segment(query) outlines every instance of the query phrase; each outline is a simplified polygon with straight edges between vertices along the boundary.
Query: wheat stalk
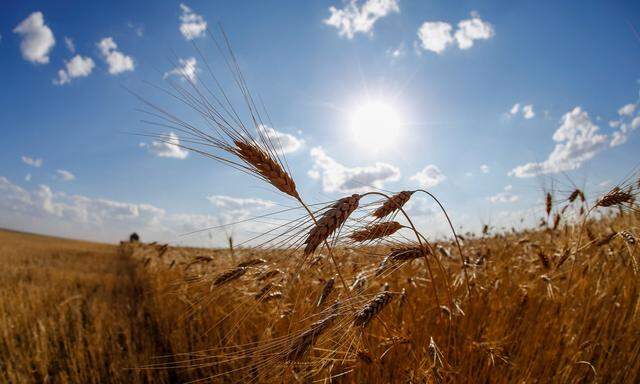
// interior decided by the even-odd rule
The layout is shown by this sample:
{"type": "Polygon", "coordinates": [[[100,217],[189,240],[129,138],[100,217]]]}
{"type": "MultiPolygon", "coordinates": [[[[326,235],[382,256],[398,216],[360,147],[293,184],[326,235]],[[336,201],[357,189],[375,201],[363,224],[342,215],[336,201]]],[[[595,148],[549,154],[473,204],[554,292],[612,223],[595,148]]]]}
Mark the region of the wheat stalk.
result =
{"type": "Polygon", "coordinates": [[[368,226],[361,230],[355,231],[348,237],[357,242],[362,242],[376,239],[391,235],[393,234],[403,227],[401,224],[395,221],[390,221],[368,226]]]}
{"type": "Polygon", "coordinates": [[[372,213],[372,217],[373,216],[377,218],[382,218],[398,210],[404,206],[409,200],[414,192],[415,191],[402,191],[396,194],[385,200],[383,204],[372,213]]]}
{"type": "Polygon", "coordinates": [[[316,341],[332,324],[337,317],[336,313],[327,317],[312,324],[310,328],[297,337],[287,353],[285,359],[291,362],[296,361],[303,357],[310,348],[316,341]]]}
{"type": "Polygon", "coordinates": [[[333,233],[342,226],[352,212],[358,208],[360,197],[357,193],[351,196],[340,199],[329,208],[320,218],[310,231],[305,242],[306,246],[304,250],[305,255],[313,253],[321,243],[325,241],[333,233]]]}
{"type": "Polygon", "coordinates": [[[364,327],[369,324],[374,317],[381,312],[392,299],[393,295],[391,292],[385,291],[378,294],[361,308],[355,315],[354,320],[354,325],[364,327]]]}
{"type": "Polygon", "coordinates": [[[300,201],[300,197],[293,179],[284,169],[279,162],[273,159],[268,152],[264,150],[257,145],[252,143],[248,143],[240,140],[235,140],[233,144],[237,147],[233,149],[235,154],[252,168],[258,174],[280,191],[300,201]]]}
{"type": "Polygon", "coordinates": [[[217,276],[211,285],[215,287],[220,286],[235,280],[239,278],[245,274],[248,269],[245,267],[236,267],[229,270],[217,276]]]}
{"type": "Polygon", "coordinates": [[[619,187],[615,187],[604,196],[596,202],[596,207],[609,207],[619,205],[625,203],[632,203],[634,200],[633,196],[628,192],[623,191],[619,187]]]}

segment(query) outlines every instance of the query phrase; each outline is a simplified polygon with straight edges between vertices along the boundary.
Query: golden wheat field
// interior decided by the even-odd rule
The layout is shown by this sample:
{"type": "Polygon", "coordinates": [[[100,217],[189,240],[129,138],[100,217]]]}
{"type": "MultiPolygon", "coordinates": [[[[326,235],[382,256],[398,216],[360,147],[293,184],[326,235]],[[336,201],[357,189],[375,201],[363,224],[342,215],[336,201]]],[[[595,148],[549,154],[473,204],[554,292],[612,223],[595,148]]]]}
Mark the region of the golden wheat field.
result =
{"type": "Polygon", "coordinates": [[[302,252],[181,248],[136,242],[110,246],[6,231],[1,232],[1,380],[5,382],[131,383],[138,382],[289,382],[381,382],[430,383],[434,382],[567,383],[587,382],[628,383],[640,381],[640,315],[636,237],[638,214],[621,210],[586,222],[579,252],[573,253],[581,226],[571,225],[474,237],[459,236],[466,267],[461,268],[453,241],[429,245],[435,252],[406,250],[393,260],[384,256],[394,254],[390,246],[336,246],[332,253],[349,289],[344,289],[326,252],[302,262],[302,252]]]}

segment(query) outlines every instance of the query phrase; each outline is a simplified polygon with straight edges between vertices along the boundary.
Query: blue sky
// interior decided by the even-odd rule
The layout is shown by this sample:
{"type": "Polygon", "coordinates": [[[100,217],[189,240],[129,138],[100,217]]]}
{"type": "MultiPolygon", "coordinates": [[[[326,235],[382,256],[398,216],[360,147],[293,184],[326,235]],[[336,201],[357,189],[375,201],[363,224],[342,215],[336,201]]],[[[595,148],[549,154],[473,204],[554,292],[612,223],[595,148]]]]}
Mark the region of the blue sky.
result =
{"type": "MultiPolygon", "coordinates": [[[[180,237],[182,233],[239,218],[254,216],[292,204],[265,184],[202,157],[133,134],[151,128],[141,123],[140,102],[125,89],[131,89],[188,118],[189,111],[151,86],[178,79],[171,71],[181,63],[201,77],[205,66],[191,43],[202,49],[228,86],[230,78],[205,30],[222,23],[253,92],[260,95],[271,115],[273,133],[289,144],[286,156],[305,199],[324,202],[361,189],[364,184],[393,191],[425,187],[442,197],[457,224],[474,230],[484,223],[509,226],[523,216],[531,224],[538,216],[543,187],[566,192],[574,182],[593,196],[616,183],[638,164],[640,38],[637,34],[640,6],[637,2],[412,1],[401,0],[241,2],[189,1],[38,2],[9,0],[0,5],[0,78],[4,87],[0,97],[0,227],[108,241],[124,238],[131,230],[141,231],[145,239],[211,245],[219,244],[220,235],[180,237]]],[[[441,220],[428,202],[415,202],[411,211],[434,236],[444,230],[441,220]]],[[[260,228],[234,229],[240,237],[260,228]]]]}

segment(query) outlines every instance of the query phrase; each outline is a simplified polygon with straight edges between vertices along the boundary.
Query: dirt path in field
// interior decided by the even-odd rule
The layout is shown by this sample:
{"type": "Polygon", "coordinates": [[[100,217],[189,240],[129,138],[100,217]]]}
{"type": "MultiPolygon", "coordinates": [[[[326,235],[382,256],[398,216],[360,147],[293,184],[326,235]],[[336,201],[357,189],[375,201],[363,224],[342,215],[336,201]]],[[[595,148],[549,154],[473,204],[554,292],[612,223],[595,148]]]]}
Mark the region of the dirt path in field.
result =
{"type": "Polygon", "coordinates": [[[99,383],[176,382],[176,378],[170,373],[130,369],[149,363],[153,356],[169,353],[145,304],[145,282],[140,280],[135,261],[118,251],[118,246],[69,240],[0,230],[0,382],[52,382],[99,383]]]}

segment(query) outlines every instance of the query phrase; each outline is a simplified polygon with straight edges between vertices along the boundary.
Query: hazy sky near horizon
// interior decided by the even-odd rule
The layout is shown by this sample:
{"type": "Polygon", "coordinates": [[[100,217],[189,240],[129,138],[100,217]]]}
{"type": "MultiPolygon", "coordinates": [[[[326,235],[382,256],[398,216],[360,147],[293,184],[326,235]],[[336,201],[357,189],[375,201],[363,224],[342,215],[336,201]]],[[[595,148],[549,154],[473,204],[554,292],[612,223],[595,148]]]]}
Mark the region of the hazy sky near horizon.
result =
{"type": "MultiPolygon", "coordinates": [[[[423,187],[441,197],[457,225],[473,230],[486,223],[499,227],[537,223],[544,188],[568,195],[574,182],[592,197],[616,184],[638,165],[640,144],[640,3],[636,1],[417,1],[401,0],[237,2],[212,1],[7,1],[0,3],[0,131],[0,227],[105,241],[122,239],[135,229],[147,240],[210,245],[221,245],[224,231],[184,237],[184,233],[296,205],[268,185],[194,153],[134,133],[149,130],[139,109],[142,105],[127,89],[140,93],[172,111],[189,116],[188,110],[152,85],[166,86],[166,81],[181,81],[179,73],[206,83],[206,66],[193,43],[209,58],[216,73],[228,86],[230,78],[206,29],[219,37],[218,23],[222,23],[253,93],[263,100],[271,120],[266,130],[283,142],[289,166],[305,199],[319,203],[371,188],[393,191],[423,187]]],[[[444,234],[443,220],[428,201],[417,200],[409,208],[427,234],[444,234]]],[[[241,241],[262,228],[259,222],[247,227],[228,227],[241,241]]]]}

